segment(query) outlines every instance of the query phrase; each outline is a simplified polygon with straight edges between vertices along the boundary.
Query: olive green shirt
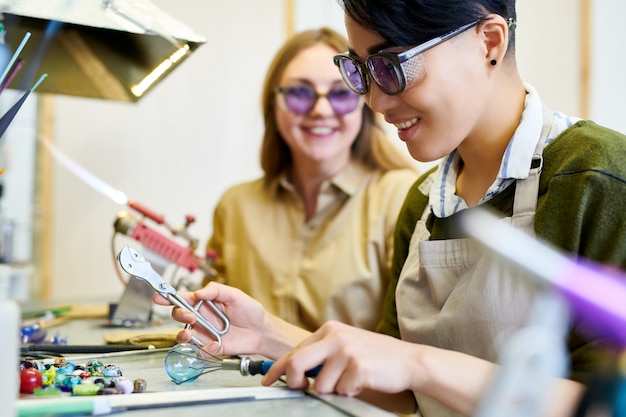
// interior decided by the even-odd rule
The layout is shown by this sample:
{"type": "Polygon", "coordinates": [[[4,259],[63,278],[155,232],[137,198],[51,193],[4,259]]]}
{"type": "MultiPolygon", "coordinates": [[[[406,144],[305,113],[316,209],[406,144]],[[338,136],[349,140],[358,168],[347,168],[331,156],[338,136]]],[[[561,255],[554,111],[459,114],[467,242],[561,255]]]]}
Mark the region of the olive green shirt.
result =
{"type": "MultiPolygon", "coordinates": [[[[626,136],[588,121],[580,121],[563,132],[544,149],[543,163],[535,221],[535,229],[537,237],[572,254],[621,268],[626,270],[626,136]]],[[[392,266],[392,280],[386,294],[382,320],[377,331],[399,337],[398,321],[395,302],[395,288],[409,249],[409,243],[416,223],[421,217],[428,204],[429,195],[419,191],[419,186],[434,169],[420,178],[409,191],[400,213],[395,234],[395,247],[392,266]]],[[[595,337],[589,337],[589,327],[582,327],[580,321],[575,320],[568,342],[571,359],[572,379],[585,381],[590,371],[595,371],[605,356],[599,355],[601,342],[595,337]]],[[[426,223],[433,239],[447,239],[461,237],[455,234],[454,222],[458,213],[446,218],[437,218],[431,213],[426,223]]],[[[515,189],[514,184],[483,204],[506,216],[511,216],[515,189]]]]}

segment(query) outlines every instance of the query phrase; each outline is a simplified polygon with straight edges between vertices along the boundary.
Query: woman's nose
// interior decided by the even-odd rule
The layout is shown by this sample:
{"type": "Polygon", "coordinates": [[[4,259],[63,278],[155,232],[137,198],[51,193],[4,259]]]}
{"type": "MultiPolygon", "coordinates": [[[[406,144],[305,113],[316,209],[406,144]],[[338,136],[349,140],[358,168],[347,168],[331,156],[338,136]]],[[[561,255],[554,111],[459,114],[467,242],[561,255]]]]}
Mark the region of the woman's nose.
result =
{"type": "Polygon", "coordinates": [[[312,114],[335,115],[334,111],[326,94],[318,94],[317,98],[310,112],[312,114]]]}
{"type": "Polygon", "coordinates": [[[377,84],[372,82],[368,91],[364,97],[366,103],[374,112],[383,114],[394,106],[398,98],[397,96],[392,96],[384,93],[377,84]]]}

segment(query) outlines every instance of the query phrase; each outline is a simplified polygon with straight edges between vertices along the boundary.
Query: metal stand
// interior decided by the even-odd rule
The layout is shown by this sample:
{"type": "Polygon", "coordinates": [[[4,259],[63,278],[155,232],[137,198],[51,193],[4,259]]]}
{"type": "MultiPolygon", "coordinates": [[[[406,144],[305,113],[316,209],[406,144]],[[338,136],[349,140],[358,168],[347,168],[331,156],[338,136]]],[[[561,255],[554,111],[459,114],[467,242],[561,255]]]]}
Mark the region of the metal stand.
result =
{"type": "MultiPolygon", "coordinates": [[[[135,279],[129,279],[124,292],[120,300],[115,308],[111,313],[109,319],[109,324],[113,326],[128,327],[144,327],[150,324],[152,319],[152,299],[154,295],[154,289],[148,285],[143,281],[135,279]]],[[[169,265],[167,261],[155,253],[147,249],[141,251],[157,273],[162,276],[169,265]]]]}

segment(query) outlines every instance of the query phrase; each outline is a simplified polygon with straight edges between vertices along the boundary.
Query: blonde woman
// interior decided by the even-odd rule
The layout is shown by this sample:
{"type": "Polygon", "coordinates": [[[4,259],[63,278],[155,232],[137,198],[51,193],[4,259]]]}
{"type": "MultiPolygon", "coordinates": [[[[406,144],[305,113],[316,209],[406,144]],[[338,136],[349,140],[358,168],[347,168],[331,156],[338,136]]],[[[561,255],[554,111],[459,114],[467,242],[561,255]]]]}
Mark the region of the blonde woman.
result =
{"type": "Polygon", "coordinates": [[[347,48],[347,42],[339,33],[327,28],[295,34],[277,53],[266,75],[262,98],[265,125],[261,153],[262,179],[234,186],[225,192],[215,210],[212,235],[206,247],[220,254],[215,266],[222,282],[238,288],[260,301],[268,311],[302,328],[314,330],[327,320],[333,319],[365,329],[373,330],[380,319],[383,294],[389,282],[395,222],[404,197],[417,176],[413,163],[386,138],[371,109],[365,105],[361,97],[348,88],[333,64],[332,57],[347,48]]]}

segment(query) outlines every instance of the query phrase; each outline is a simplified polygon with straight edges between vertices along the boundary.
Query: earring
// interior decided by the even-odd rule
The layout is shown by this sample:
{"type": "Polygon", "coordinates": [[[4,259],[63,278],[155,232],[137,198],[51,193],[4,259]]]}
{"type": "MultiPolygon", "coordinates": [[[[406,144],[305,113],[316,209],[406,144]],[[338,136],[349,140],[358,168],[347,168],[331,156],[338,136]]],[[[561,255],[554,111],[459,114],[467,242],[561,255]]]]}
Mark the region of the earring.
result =
{"type": "Polygon", "coordinates": [[[491,65],[494,66],[498,63],[497,62],[495,59],[492,59],[490,62],[491,65]]]}

